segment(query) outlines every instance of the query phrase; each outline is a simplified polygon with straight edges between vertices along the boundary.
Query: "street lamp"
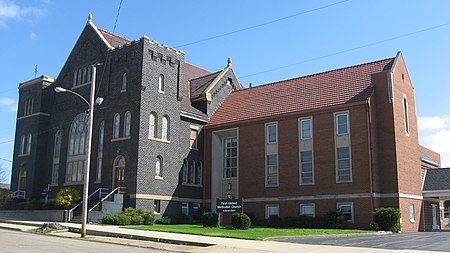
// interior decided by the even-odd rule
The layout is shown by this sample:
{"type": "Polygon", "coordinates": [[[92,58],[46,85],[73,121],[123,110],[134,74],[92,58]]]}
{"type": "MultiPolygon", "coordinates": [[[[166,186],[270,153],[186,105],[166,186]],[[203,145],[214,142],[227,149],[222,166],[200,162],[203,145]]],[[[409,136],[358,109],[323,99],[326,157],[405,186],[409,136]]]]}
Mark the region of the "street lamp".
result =
{"type": "Polygon", "coordinates": [[[95,87],[96,79],[95,81],[96,73],[96,67],[103,64],[99,63],[91,65],[92,71],[91,85],[90,96],[90,102],[88,101],[82,96],[74,91],[65,89],[61,87],[55,87],[54,90],[57,93],[67,92],[75,95],[82,99],[89,107],[88,128],[87,154],[84,176],[84,184],[83,188],[82,209],[82,219],[81,236],[82,238],[86,237],[86,228],[88,209],[88,201],[89,179],[89,173],[91,158],[91,153],[93,122],[94,104],[100,104],[104,101],[100,96],[95,101],[95,87]]]}

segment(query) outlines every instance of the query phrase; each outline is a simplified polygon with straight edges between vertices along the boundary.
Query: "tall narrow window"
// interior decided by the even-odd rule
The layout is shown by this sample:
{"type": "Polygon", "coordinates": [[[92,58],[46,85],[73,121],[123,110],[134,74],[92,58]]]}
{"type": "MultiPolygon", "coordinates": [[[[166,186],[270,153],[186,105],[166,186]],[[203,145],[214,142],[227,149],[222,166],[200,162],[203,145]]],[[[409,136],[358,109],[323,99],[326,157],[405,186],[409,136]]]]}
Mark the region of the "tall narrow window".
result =
{"type": "Polygon", "coordinates": [[[305,151],[301,152],[301,178],[300,183],[303,184],[312,184],[314,183],[313,172],[313,158],[312,151],[305,151]]]}
{"type": "Polygon", "coordinates": [[[336,114],[336,127],[337,135],[349,134],[348,123],[348,113],[339,113],[341,114],[336,114]]]}
{"type": "Polygon", "coordinates": [[[160,92],[164,92],[165,88],[164,85],[165,87],[164,80],[164,75],[160,74],[162,75],[159,75],[158,84],[158,91],[160,92]]]}
{"type": "Polygon", "coordinates": [[[351,172],[351,161],[350,156],[351,158],[349,147],[345,147],[341,148],[337,148],[337,182],[347,182],[352,181],[351,172]]]}
{"type": "Polygon", "coordinates": [[[125,185],[125,177],[126,161],[124,157],[123,156],[119,156],[115,158],[114,165],[114,169],[113,167],[114,173],[114,183],[113,187],[124,187],[125,185]]]}
{"type": "Polygon", "coordinates": [[[58,130],[55,135],[54,142],[54,149],[52,169],[52,175],[51,184],[54,185],[58,185],[59,171],[60,152],[61,144],[61,132],[62,131],[58,130]]]}
{"type": "Polygon", "coordinates": [[[79,72],[75,71],[74,70],[73,81],[72,85],[73,87],[77,86],[77,73],[79,72]]]}
{"type": "Polygon", "coordinates": [[[82,83],[85,83],[86,81],[86,73],[87,69],[85,68],[83,68],[82,71],[82,83]]]}
{"type": "Polygon", "coordinates": [[[92,66],[88,66],[87,69],[87,82],[91,82],[92,80],[92,66]]]}
{"type": "Polygon", "coordinates": [[[156,112],[151,112],[149,116],[149,137],[152,138],[156,138],[157,136],[157,116],[156,112]]]}
{"type": "Polygon", "coordinates": [[[414,223],[415,221],[415,215],[414,204],[410,204],[410,222],[414,223]]]}
{"type": "Polygon", "coordinates": [[[97,165],[96,181],[101,181],[102,167],[103,150],[104,136],[104,125],[105,125],[104,121],[102,121],[99,126],[98,148],[97,165]]]}
{"type": "Polygon", "coordinates": [[[82,83],[82,69],[79,69],[78,72],[77,85],[83,84],[82,83]]]}
{"type": "Polygon", "coordinates": [[[34,100],[33,98],[29,98],[25,101],[23,114],[24,116],[29,115],[33,113],[34,100]]]}
{"type": "Polygon", "coordinates": [[[271,124],[267,124],[266,127],[266,133],[267,143],[269,144],[276,143],[277,141],[277,124],[273,123],[271,124]]]}
{"type": "Polygon", "coordinates": [[[125,72],[122,77],[122,81],[121,88],[122,91],[126,90],[127,86],[127,75],[125,72]]]}
{"type": "Polygon", "coordinates": [[[193,182],[197,185],[201,185],[202,183],[202,164],[201,162],[197,162],[195,170],[195,182],[193,182]]]}
{"type": "Polygon", "coordinates": [[[163,161],[162,157],[161,156],[157,156],[155,170],[155,176],[162,177],[163,161]]]}
{"type": "Polygon", "coordinates": [[[120,130],[120,113],[119,115],[118,113],[114,115],[113,126],[113,138],[116,139],[114,138],[119,138],[120,130]]]}
{"type": "Polygon", "coordinates": [[[304,119],[300,120],[300,133],[301,131],[300,138],[303,140],[311,139],[312,137],[312,124],[311,119],[304,119]]]}
{"type": "Polygon", "coordinates": [[[232,137],[228,138],[224,138],[223,141],[223,148],[224,156],[223,154],[224,162],[223,170],[224,174],[223,178],[233,178],[237,177],[237,138],[235,137],[232,137]]]}
{"type": "Polygon", "coordinates": [[[182,171],[182,182],[184,183],[188,183],[188,160],[186,159],[184,159],[182,171]]]}
{"type": "Polygon", "coordinates": [[[405,128],[406,134],[409,135],[409,120],[408,109],[408,105],[406,95],[403,95],[403,104],[404,114],[405,128]]]}
{"type": "Polygon", "coordinates": [[[198,134],[199,130],[197,129],[191,128],[190,131],[190,148],[193,149],[197,149],[197,142],[198,134]]]}
{"type": "Polygon", "coordinates": [[[131,120],[131,112],[127,111],[125,114],[124,119],[124,134],[123,132],[124,137],[128,137],[130,136],[131,120]]]}
{"type": "Polygon", "coordinates": [[[183,215],[189,215],[189,203],[185,202],[182,202],[182,207],[181,205],[182,210],[181,210],[183,215]]]}
{"type": "Polygon", "coordinates": [[[269,187],[278,186],[278,155],[276,154],[272,155],[267,155],[266,158],[266,186],[269,187]]]}
{"type": "Polygon", "coordinates": [[[194,184],[195,176],[195,163],[196,165],[195,161],[191,161],[191,163],[189,167],[188,176],[188,183],[190,184],[194,184]]]}
{"type": "Polygon", "coordinates": [[[82,182],[84,172],[86,155],[86,147],[85,149],[86,142],[88,119],[87,114],[81,113],[75,117],[75,118],[72,122],[69,132],[69,147],[67,159],[66,174],[66,182],[82,182]]]}
{"type": "Polygon", "coordinates": [[[162,124],[161,131],[162,129],[161,135],[161,139],[165,140],[169,140],[170,136],[170,120],[168,116],[166,115],[165,114],[162,118],[162,124]]]}
{"type": "Polygon", "coordinates": [[[160,209],[160,200],[154,200],[154,211],[157,215],[158,214],[161,212],[160,209]]]}
{"type": "Polygon", "coordinates": [[[25,154],[26,148],[26,137],[27,136],[23,135],[22,134],[19,148],[19,153],[20,155],[25,154]]]}
{"type": "Polygon", "coordinates": [[[30,154],[31,152],[32,136],[32,135],[30,132],[27,137],[26,150],[26,154],[30,154]]]}

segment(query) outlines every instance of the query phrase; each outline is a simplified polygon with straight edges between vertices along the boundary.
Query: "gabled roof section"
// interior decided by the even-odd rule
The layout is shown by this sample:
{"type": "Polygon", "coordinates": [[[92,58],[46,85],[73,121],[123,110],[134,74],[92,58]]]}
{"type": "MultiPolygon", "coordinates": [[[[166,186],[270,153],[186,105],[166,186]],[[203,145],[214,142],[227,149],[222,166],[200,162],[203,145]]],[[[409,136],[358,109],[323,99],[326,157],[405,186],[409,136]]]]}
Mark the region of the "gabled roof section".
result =
{"type": "Polygon", "coordinates": [[[194,79],[190,80],[191,98],[191,99],[195,100],[197,98],[201,97],[202,92],[203,93],[222,71],[217,71],[219,72],[212,73],[208,75],[204,76],[194,79]]]}
{"type": "Polygon", "coordinates": [[[191,105],[191,101],[189,91],[190,93],[190,88],[189,81],[195,79],[199,78],[203,76],[206,76],[211,74],[211,72],[202,68],[186,62],[184,64],[184,77],[183,75],[184,83],[184,91],[183,98],[181,102],[181,111],[186,112],[202,118],[207,119],[207,115],[205,114],[201,111],[195,108],[191,105]]]}
{"type": "Polygon", "coordinates": [[[236,91],[232,92],[214,114],[207,125],[209,126],[234,123],[242,121],[254,120],[269,117],[285,115],[286,114],[340,105],[350,104],[367,101],[373,92],[374,87],[371,82],[371,75],[377,73],[390,70],[395,58],[386,59],[354,66],[329,71],[297,78],[272,83],[236,91]]]}
{"type": "Polygon", "coordinates": [[[88,21],[86,25],[88,25],[92,27],[103,41],[108,47],[108,48],[113,49],[118,47],[123,46],[131,42],[131,40],[127,39],[126,38],[113,33],[98,27],[93,23],[91,13],[88,17],[88,21]]]}
{"type": "Polygon", "coordinates": [[[429,169],[426,171],[426,175],[423,187],[423,191],[441,191],[450,190],[450,168],[440,168],[438,169],[429,169]]]}

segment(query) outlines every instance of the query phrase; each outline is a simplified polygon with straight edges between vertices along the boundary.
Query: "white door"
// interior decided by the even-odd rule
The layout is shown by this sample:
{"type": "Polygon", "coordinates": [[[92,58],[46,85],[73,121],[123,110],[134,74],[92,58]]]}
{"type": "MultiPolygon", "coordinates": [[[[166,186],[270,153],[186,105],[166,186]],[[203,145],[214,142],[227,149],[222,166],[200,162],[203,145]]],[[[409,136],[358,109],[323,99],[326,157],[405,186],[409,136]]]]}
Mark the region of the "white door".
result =
{"type": "Polygon", "coordinates": [[[433,204],[432,205],[432,228],[433,230],[437,230],[440,229],[438,218],[439,220],[439,218],[437,205],[433,204]]]}

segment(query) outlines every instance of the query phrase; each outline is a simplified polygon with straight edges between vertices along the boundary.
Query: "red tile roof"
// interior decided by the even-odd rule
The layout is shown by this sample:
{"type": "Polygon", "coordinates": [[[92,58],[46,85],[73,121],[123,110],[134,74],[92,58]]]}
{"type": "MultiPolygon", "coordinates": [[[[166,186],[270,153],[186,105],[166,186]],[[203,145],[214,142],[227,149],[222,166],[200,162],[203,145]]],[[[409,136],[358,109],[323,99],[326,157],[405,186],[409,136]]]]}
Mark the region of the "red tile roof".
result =
{"type": "Polygon", "coordinates": [[[111,32],[105,30],[101,28],[97,27],[100,32],[112,47],[116,48],[120,46],[123,46],[130,42],[130,40],[118,35],[111,32]]]}
{"type": "Polygon", "coordinates": [[[338,105],[355,103],[367,100],[371,95],[373,88],[371,84],[371,75],[380,72],[390,69],[395,59],[396,58],[391,58],[382,60],[325,72],[287,80],[272,83],[264,85],[232,92],[213,115],[207,125],[209,126],[218,125],[275,116],[338,105]]]}

